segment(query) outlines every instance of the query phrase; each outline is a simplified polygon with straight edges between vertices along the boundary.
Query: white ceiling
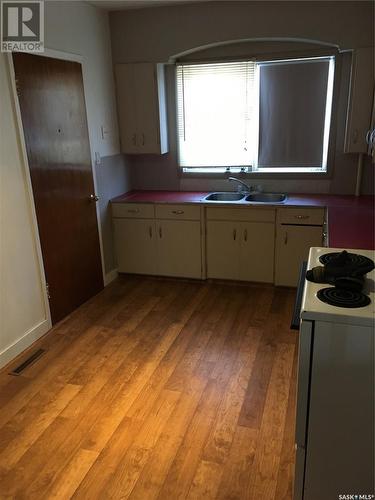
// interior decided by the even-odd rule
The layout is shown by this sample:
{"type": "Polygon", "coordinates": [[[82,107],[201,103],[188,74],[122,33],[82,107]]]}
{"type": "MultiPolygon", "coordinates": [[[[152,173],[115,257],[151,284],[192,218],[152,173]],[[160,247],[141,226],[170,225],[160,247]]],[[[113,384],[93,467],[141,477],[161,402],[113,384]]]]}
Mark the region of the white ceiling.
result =
{"type": "Polygon", "coordinates": [[[151,7],[156,6],[160,6],[181,4],[202,1],[206,0],[90,0],[89,3],[106,10],[118,10],[133,9],[151,7]]]}

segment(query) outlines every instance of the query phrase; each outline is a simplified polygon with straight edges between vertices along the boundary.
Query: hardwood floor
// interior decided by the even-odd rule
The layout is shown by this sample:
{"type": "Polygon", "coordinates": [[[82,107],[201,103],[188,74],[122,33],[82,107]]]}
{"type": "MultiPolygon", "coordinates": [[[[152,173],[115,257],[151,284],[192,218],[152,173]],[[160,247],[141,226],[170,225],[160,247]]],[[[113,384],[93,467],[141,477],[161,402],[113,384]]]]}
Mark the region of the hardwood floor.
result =
{"type": "Polygon", "coordinates": [[[132,277],[122,277],[56,327],[0,374],[0,499],[7,499],[160,499],[210,499],[291,500],[294,463],[294,427],[297,333],[289,329],[295,294],[292,290],[261,286],[190,282],[132,277]],[[25,369],[20,376],[8,375],[9,371],[40,347],[48,350],[39,360],[25,369]]]}

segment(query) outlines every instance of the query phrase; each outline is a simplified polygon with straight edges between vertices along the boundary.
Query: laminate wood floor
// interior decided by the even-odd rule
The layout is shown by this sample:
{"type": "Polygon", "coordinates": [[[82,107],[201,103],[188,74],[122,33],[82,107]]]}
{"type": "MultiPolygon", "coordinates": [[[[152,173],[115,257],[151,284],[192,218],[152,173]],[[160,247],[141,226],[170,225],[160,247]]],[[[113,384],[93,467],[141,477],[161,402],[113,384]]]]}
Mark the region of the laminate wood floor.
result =
{"type": "Polygon", "coordinates": [[[191,282],[132,277],[121,277],[68,318],[0,373],[0,499],[7,499],[186,499],[291,500],[294,458],[294,427],[297,333],[289,329],[295,294],[292,290],[261,286],[191,282]],[[8,372],[41,346],[47,352],[18,376],[10,376],[8,372]]]}

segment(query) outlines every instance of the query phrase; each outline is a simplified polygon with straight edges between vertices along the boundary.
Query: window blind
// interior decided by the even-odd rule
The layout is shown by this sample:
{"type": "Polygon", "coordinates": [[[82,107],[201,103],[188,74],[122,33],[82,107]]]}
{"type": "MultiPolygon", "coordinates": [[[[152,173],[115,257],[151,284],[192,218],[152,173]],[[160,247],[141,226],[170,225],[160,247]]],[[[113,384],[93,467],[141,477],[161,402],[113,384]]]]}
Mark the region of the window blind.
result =
{"type": "Polygon", "coordinates": [[[273,168],[307,168],[321,170],[326,169],[333,86],[334,57],[321,57],[288,61],[278,61],[259,63],[259,78],[260,84],[259,107],[259,147],[258,168],[262,169],[273,168]]]}
{"type": "Polygon", "coordinates": [[[253,165],[257,158],[258,96],[256,81],[256,66],[254,61],[243,61],[208,64],[193,64],[177,65],[177,100],[179,159],[180,167],[217,167],[248,166],[253,165]]]}

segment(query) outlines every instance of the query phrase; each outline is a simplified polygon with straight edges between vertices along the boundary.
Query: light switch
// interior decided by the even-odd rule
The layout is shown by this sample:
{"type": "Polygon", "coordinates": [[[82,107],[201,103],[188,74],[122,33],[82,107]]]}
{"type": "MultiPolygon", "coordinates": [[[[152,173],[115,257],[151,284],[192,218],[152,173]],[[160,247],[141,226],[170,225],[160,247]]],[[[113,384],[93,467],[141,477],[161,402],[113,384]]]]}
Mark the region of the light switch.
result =
{"type": "Polygon", "coordinates": [[[102,140],[107,140],[110,134],[109,131],[108,127],[107,127],[103,125],[101,127],[101,134],[102,140]]]}
{"type": "Polygon", "coordinates": [[[100,165],[101,163],[101,156],[99,152],[95,152],[95,163],[96,165],[100,165]]]}

